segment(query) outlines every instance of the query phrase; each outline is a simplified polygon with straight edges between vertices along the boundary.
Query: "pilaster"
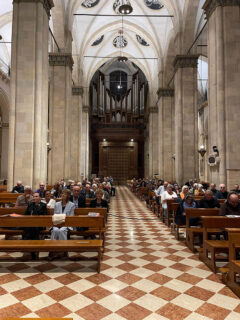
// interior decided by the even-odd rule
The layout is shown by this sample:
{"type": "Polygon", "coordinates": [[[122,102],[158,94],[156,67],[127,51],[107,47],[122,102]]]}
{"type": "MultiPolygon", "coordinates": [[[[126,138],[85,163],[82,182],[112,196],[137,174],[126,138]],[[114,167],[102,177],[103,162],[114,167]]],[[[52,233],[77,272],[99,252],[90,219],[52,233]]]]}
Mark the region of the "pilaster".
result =
{"type": "Polygon", "coordinates": [[[208,0],[204,3],[203,8],[203,9],[205,12],[207,19],[209,19],[211,15],[216,9],[219,6],[224,7],[229,6],[233,7],[234,6],[240,6],[240,0],[208,0]]]}
{"type": "Polygon", "coordinates": [[[159,176],[163,179],[167,181],[172,181],[175,179],[174,174],[174,152],[175,154],[174,147],[174,128],[175,130],[174,123],[174,89],[168,88],[159,88],[157,94],[158,92],[159,124],[159,135],[158,133],[159,139],[159,176]]]}
{"type": "Polygon", "coordinates": [[[159,137],[158,130],[158,106],[151,106],[153,107],[149,107],[149,155],[149,176],[152,177],[156,174],[158,174],[158,135],[159,137]]]}
{"type": "Polygon", "coordinates": [[[176,181],[181,184],[182,184],[191,178],[198,178],[198,138],[197,115],[197,67],[198,55],[177,55],[174,62],[175,74],[174,82],[175,98],[175,171],[176,181]]]}
{"type": "Polygon", "coordinates": [[[89,165],[89,106],[85,105],[82,108],[81,126],[81,130],[80,159],[80,173],[81,179],[88,177],[89,165]]]}
{"type": "Polygon", "coordinates": [[[72,105],[72,71],[73,61],[71,53],[49,53],[49,62],[51,74],[50,83],[50,143],[52,148],[49,154],[49,182],[54,183],[58,180],[63,177],[67,179],[71,178],[71,130],[71,122],[73,114],[72,105]]]}

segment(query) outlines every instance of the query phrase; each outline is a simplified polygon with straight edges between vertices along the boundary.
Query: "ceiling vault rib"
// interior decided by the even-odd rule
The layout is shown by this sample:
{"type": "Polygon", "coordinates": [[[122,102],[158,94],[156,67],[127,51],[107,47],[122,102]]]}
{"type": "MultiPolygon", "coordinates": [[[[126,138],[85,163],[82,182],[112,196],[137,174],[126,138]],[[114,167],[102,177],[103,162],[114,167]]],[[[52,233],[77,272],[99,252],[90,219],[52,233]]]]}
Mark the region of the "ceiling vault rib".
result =
{"type": "MultiPolygon", "coordinates": [[[[165,18],[169,17],[173,18],[175,16],[171,15],[121,15],[119,16],[126,17],[149,17],[158,18],[160,17],[165,18]]],[[[112,14],[72,14],[75,16],[87,16],[104,17],[117,17],[120,15],[112,14]]]]}

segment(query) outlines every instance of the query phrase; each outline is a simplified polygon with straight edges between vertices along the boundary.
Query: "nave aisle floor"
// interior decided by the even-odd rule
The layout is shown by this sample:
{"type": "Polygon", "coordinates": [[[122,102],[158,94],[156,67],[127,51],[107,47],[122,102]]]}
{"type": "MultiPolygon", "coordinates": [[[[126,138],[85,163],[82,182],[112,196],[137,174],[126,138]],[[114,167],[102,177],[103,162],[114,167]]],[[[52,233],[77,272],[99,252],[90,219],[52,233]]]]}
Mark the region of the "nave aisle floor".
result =
{"type": "MultiPolygon", "coordinates": [[[[72,317],[79,320],[96,320],[100,319],[111,320],[127,319],[132,320],[161,320],[165,319],[176,320],[210,320],[240,320],[240,300],[221,281],[220,276],[214,274],[182,243],[177,241],[170,233],[168,228],[164,225],[125,187],[117,187],[116,196],[111,199],[111,215],[108,220],[109,227],[106,242],[106,247],[102,263],[101,274],[97,275],[95,261],[82,261],[78,263],[70,261],[54,261],[50,263],[45,260],[25,263],[3,262],[0,267],[0,318],[7,317],[72,317]]],[[[10,254],[16,257],[20,254],[10,254]]]]}

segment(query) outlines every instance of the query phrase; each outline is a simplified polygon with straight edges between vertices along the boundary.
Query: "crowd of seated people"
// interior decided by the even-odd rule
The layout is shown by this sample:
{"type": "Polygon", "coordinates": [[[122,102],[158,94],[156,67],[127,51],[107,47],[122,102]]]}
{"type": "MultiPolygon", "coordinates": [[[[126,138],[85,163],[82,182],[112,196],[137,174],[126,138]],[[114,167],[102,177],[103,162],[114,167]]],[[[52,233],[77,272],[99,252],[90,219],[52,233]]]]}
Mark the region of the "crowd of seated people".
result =
{"type": "MultiPolygon", "coordinates": [[[[81,182],[77,182],[70,180],[66,184],[63,178],[54,184],[52,188],[47,188],[43,182],[39,182],[39,188],[32,192],[32,188],[29,186],[23,186],[21,181],[18,181],[12,192],[15,193],[23,193],[17,197],[15,207],[26,207],[25,215],[47,215],[47,208],[51,208],[54,209],[54,215],[61,214],[66,214],[66,216],[73,216],[75,208],[82,208],[87,207],[86,202],[86,198],[90,200],[88,207],[95,208],[107,208],[107,213],[109,210],[110,196],[115,194],[115,188],[113,186],[113,178],[106,177],[104,178],[97,178],[90,180],[85,179],[81,182]],[[114,191],[112,192],[112,187],[114,191]]],[[[51,228],[51,239],[60,240],[67,240],[68,236],[68,232],[72,228],[58,225],[51,228]]],[[[35,240],[39,239],[42,228],[35,228],[24,228],[24,232],[23,239],[30,240],[35,240]]],[[[39,254],[32,252],[31,255],[24,253],[23,260],[27,260],[30,258],[37,259],[39,254]]],[[[49,260],[52,260],[61,255],[50,252],[49,255],[49,260]]],[[[67,256],[67,253],[63,253],[63,256],[67,256]]],[[[79,226],[79,230],[84,229],[79,226]]]]}
{"type": "MultiPolygon", "coordinates": [[[[175,222],[179,225],[185,225],[186,220],[185,213],[185,208],[220,208],[220,215],[240,215],[240,200],[239,196],[240,192],[238,184],[235,184],[233,188],[230,192],[226,190],[225,184],[220,184],[218,189],[216,188],[216,184],[204,182],[199,183],[196,179],[191,179],[185,183],[182,187],[175,182],[170,183],[166,181],[153,179],[133,179],[131,182],[137,190],[142,187],[146,188],[146,201],[148,204],[148,190],[152,190],[155,194],[155,200],[158,205],[160,197],[164,215],[166,215],[167,205],[167,199],[174,199],[179,205],[176,214],[175,222]],[[225,201],[221,206],[218,200],[225,201]]],[[[198,223],[199,219],[191,219],[190,224],[195,225],[198,223]]]]}

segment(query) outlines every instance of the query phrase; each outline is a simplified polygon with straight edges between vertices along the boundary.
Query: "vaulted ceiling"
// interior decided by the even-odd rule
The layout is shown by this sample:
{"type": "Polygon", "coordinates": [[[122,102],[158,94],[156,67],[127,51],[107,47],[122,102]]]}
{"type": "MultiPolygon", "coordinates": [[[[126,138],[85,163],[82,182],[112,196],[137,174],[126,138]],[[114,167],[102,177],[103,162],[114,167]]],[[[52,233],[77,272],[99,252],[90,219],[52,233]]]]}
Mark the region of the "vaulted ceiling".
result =
{"type": "MultiPolygon", "coordinates": [[[[50,24],[60,48],[68,51],[72,50],[75,65],[73,77],[75,81],[88,85],[95,71],[111,57],[116,57],[120,55],[126,56],[139,66],[145,74],[149,82],[150,89],[154,91],[158,87],[159,77],[159,71],[165,70],[169,57],[185,52],[204,23],[204,18],[202,7],[204,0],[129,0],[134,10],[131,14],[124,17],[118,13],[118,6],[121,0],[54,0],[55,6],[52,10],[50,24]],[[133,15],[144,15],[144,17],[137,17],[133,15]],[[111,16],[96,16],[98,15],[113,15],[111,16]],[[155,17],[160,15],[163,17],[155,17]],[[86,56],[94,56],[95,58],[86,56]]],[[[0,34],[6,42],[11,41],[12,14],[12,0],[3,0],[0,7],[0,34]]],[[[0,57],[6,64],[10,64],[11,54],[11,44],[0,44],[0,57]]]]}

